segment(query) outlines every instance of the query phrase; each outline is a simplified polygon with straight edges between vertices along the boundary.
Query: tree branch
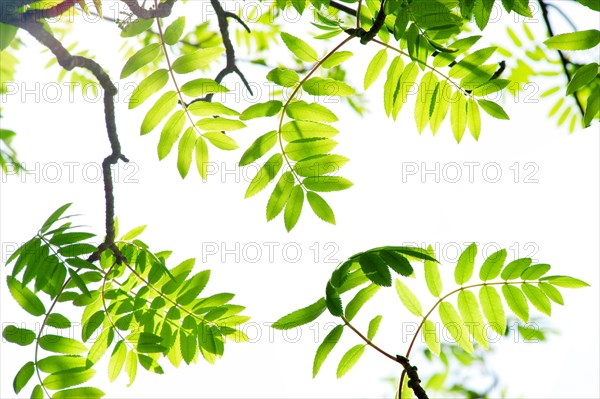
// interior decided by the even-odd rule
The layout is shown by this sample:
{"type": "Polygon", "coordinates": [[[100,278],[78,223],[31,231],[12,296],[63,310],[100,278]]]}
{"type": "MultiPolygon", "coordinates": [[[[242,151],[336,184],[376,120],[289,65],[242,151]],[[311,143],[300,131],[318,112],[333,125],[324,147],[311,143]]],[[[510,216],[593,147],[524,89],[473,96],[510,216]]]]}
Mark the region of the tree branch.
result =
{"type": "Polygon", "coordinates": [[[410,364],[409,359],[401,355],[397,355],[397,359],[400,364],[404,367],[403,376],[405,372],[409,379],[407,386],[412,389],[418,399],[428,399],[427,393],[424,389],[420,384],[421,380],[419,378],[417,371],[417,367],[410,364]]]}
{"type": "MultiPolygon", "coordinates": [[[[538,0],[539,5],[542,12],[543,19],[547,29],[548,34],[551,38],[555,35],[550,21],[548,15],[548,7],[544,0],[538,0]]],[[[569,68],[570,63],[561,50],[556,50],[560,58],[563,70],[568,82],[570,82],[572,78],[569,68]]],[[[580,111],[582,117],[586,114],[583,106],[578,97],[576,91],[572,95],[575,100],[578,107],[580,111]]]]}
{"type": "Polygon", "coordinates": [[[98,259],[101,252],[108,248],[112,249],[118,261],[122,258],[114,243],[115,238],[114,221],[114,191],[111,166],[121,160],[128,163],[127,158],[122,154],[116,126],[115,116],[114,97],[117,93],[117,89],[108,75],[100,65],[92,59],[80,56],[72,56],[59,40],[45,30],[41,22],[37,21],[23,21],[15,24],[15,25],[27,31],[54,54],[60,66],[67,70],[79,67],[89,70],[96,78],[104,91],[104,108],[106,128],[111,148],[111,154],[104,159],[102,165],[104,184],[106,209],[105,222],[106,236],[103,244],[99,246],[98,251],[90,256],[88,260],[93,261],[98,259]]]}
{"type": "MultiPolygon", "coordinates": [[[[226,65],[217,75],[214,80],[218,83],[221,83],[226,76],[233,73],[239,77],[250,94],[253,95],[253,92],[245,76],[236,64],[235,50],[231,41],[228,29],[229,25],[228,18],[232,18],[241,24],[249,33],[250,29],[244,21],[234,13],[225,11],[221,5],[219,0],[210,0],[211,4],[217,16],[217,20],[221,37],[225,48],[226,60],[226,65]]],[[[198,101],[211,101],[215,93],[211,93],[203,98],[198,98],[191,101],[188,105],[198,101]]]]}
{"type": "Polygon", "coordinates": [[[139,18],[146,19],[150,19],[158,17],[163,18],[168,16],[171,14],[172,8],[177,0],[167,0],[162,3],[160,3],[156,9],[146,9],[140,6],[137,0],[120,0],[127,5],[134,15],[139,18]]]}
{"type": "Polygon", "coordinates": [[[334,8],[345,13],[358,18],[358,11],[351,8],[345,5],[333,0],[331,0],[330,3],[330,7],[334,8]]]}

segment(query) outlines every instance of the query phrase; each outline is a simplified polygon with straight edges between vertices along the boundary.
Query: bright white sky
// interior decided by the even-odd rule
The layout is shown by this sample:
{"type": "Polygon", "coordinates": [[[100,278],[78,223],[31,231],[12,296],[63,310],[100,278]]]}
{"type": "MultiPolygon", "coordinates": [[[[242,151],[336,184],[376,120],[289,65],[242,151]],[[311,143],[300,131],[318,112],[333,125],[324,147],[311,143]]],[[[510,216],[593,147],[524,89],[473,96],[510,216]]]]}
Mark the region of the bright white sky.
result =
{"type": "MultiPolygon", "coordinates": [[[[336,213],[337,227],[320,223],[307,206],[297,227],[288,235],[281,219],[266,224],[264,212],[270,189],[249,200],[242,199],[251,175],[234,167],[243,150],[227,153],[210,148],[216,171],[204,184],[193,170],[183,182],[177,172],[175,154],[159,163],[156,154],[159,131],[140,138],[139,126],[148,105],[129,111],[123,97],[134,87],[119,81],[122,92],[117,108],[118,125],[123,151],[134,165],[120,167],[115,193],[122,232],[141,224],[150,224],[142,238],[155,250],[174,249],[173,265],[186,258],[197,257],[197,269],[212,268],[212,278],[205,293],[232,292],[253,318],[248,332],[253,344],[227,344],[224,358],[215,367],[203,362],[175,370],[164,360],[165,376],[157,376],[141,370],[134,385],[127,389],[124,375],[112,385],[106,381],[106,358],[92,383],[107,392],[107,398],[389,398],[394,391],[385,378],[398,376],[398,367],[370,350],[343,380],[334,379],[338,359],[360,339],[347,332],[316,380],[311,379],[312,360],[318,344],[330,328],[327,317],[287,336],[266,327],[279,317],[322,296],[326,280],[336,263],[361,250],[388,244],[432,244],[437,251],[450,291],[457,250],[475,240],[480,243],[480,251],[488,255],[500,247],[509,249],[509,258],[528,257],[553,265],[553,273],[573,275],[592,283],[592,288],[564,292],[566,307],[554,306],[552,320],[541,318],[561,333],[544,344],[502,342],[494,346],[491,364],[509,387],[509,397],[546,398],[599,398],[599,253],[599,146],[598,125],[571,135],[546,116],[551,104],[538,101],[543,85],[528,101],[506,97],[500,101],[512,118],[507,122],[484,116],[482,134],[478,143],[468,136],[457,146],[446,122],[434,138],[428,130],[419,136],[414,126],[411,100],[395,123],[385,118],[380,100],[382,78],[367,95],[370,113],[362,119],[340,104],[331,105],[341,119],[338,152],[352,159],[341,174],[356,183],[350,191],[325,195],[336,213]],[[423,172],[437,167],[439,176],[423,172]],[[458,170],[463,176],[453,183],[458,170]],[[468,165],[474,166],[471,180],[468,165]]],[[[108,149],[101,104],[77,92],[71,100],[65,86],[56,87],[57,68],[43,69],[49,58],[37,43],[26,38],[26,48],[19,53],[18,94],[3,99],[3,127],[17,130],[16,147],[27,168],[38,172],[22,176],[1,176],[2,259],[3,263],[16,245],[30,238],[46,217],[63,203],[74,202],[71,212],[81,214],[77,221],[102,236],[104,212],[103,187],[96,174],[108,149]],[[38,94],[21,96],[26,88],[38,94]]],[[[417,321],[405,311],[392,290],[383,290],[355,321],[365,331],[369,315],[384,314],[376,343],[394,353],[403,353],[408,345],[404,332],[417,321]]],[[[83,24],[78,20],[84,33],[77,34],[81,48],[93,45],[96,59],[117,77],[123,60],[117,53],[122,41],[115,27],[105,23],[83,24]]],[[[17,370],[34,355],[32,349],[2,344],[0,397],[14,398],[11,381],[17,370]]],[[[2,283],[1,323],[19,323],[35,330],[36,320],[28,317],[9,296],[2,283]]],[[[368,57],[378,50],[354,44],[355,55],[346,65],[355,87],[360,88],[368,57]]],[[[275,128],[275,120],[258,120],[233,136],[244,149],[259,135],[275,128]]],[[[244,66],[250,79],[261,86],[267,69],[244,66]]],[[[434,302],[422,285],[413,286],[426,307],[434,302]]],[[[498,42],[507,42],[500,23],[492,25],[498,42]]],[[[598,28],[597,22],[583,15],[578,24],[598,28]]],[[[532,21],[530,26],[537,35],[543,35],[543,24],[532,21]]],[[[416,357],[414,362],[426,376],[428,365],[416,357]]],[[[229,106],[242,111],[249,103],[230,102],[229,106]]],[[[278,49],[268,61],[285,60],[278,49]]],[[[236,77],[226,80],[230,87],[239,87],[236,77]]],[[[1,269],[3,282],[9,269],[1,269]]]]}

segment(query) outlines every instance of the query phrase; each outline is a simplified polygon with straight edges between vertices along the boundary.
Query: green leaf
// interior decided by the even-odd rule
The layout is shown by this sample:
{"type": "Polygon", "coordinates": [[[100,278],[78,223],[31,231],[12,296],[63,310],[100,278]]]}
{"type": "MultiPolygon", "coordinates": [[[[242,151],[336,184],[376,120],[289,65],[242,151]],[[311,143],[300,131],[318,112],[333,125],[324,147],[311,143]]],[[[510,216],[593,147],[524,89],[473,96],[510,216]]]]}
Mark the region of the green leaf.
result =
{"type": "Polygon", "coordinates": [[[9,342],[17,344],[21,346],[26,346],[31,344],[35,339],[36,335],[33,331],[26,329],[19,328],[9,324],[3,329],[2,336],[9,342]]]}
{"type": "Polygon", "coordinates": [[[177,168],[182,178],[186,177],[190,167],[192,160],[193,153],[195,149],[196,138],[196,134],[193,127],[189,127],[185,132],[179,142],[178,151],[177,168]]]}
{"type": "Polygon", "coordinates": [[[443,301],[439,306],[439,312],[440,318],[444,326],[459,346],[469,353],[473,353],[473,347],[469,338],[469,333],[458,313],[450,302],[443,301]]]}
{"type": "Polygon", "coordinates": [[[458,260],[454,273],[455,280],[458,285],[462,285],[468,282],[471,278],[473,273],[474,267],[474,263],[478,250],[476,243],[471,243],[461,254],[458,260]]]}
{"type": "Polygon", "coordinates": [[[40,230],[40,233],[45,233],[63,214],[72,204],[73,203],[68,203],[64,205],[63,205],[53,212],[43,224],[40,230]]]}
{"type": "Polygon", "coordinates": [[[498,119],[508,120],[510,119],[508,115],[501,106],[494,102],[482,99],[476,100],[483,110],[491,116],[498,119]]]}
{"type": "Polygon", "coordinates": [[[128,59],[122,70],[120,75],[120,79],[123,79],[129,76],[141,68],[145,66],[157,58],[161,51],[161,43],[151,43],[146,46],[138,51],[132,56],[128,59]]]}
{"type": "Polygon", "coordinates": [[[96,330],[101,326],[104,321],[106,313],[102,310],[98,310],[86,320],[84,322],[82,328],[82,340],[86,343],[96,330]]]}
{"type": "Polygon", "coordinates": [[[524,270],[531,264],[532,260],[529,258],[522,258],[511,261],[502,271],[501,276],[502,280],[513,280],[519,278],[524,270]]]}
{"type": "Polygon", "coordinates": [[[53,394],[52,399],[83,399],[81,398],[90,399],[99,399],[103,397],[105,393],[99,389],[91,387],[80,387],[76,388],[59,391],[53,394]]]}
{"type": "Polygon", "coordinates": [[[139,18],[132,22],[128,23],[125,27],[121,32],[121,37],[125,38],[129,37],[133,37],[138,35],[146,31],[152,26],[154,22],[154,18],[147,19],[143,19],[139,18]]]}
{"type": "Polygon", "coordinates": [[[297,120],[312,121],[329,123],[338,121],[337,116],[327,108],[317,103],[307,103],[301,100],[293,102],[287,106],[286,111],[287,116],[297,120]]]}
{"type": "Polygon", "coordinates": [[[538,287],[547,295],[550,300],[561,305],[564,305],[564,300],[559,290],[550,284],[541,282],[539,284],[538,282],[538,287]]]}
{"type": "Polygon", "coordinates": [[[111,345],[114,338],[114,332],[112,328],[105,328],[101,333],[92,346],[88,354],[88,360],[94,365],[104,354],[109,346],[111,345]]]}
{"type": "Polygon", "coordinates": [[[363,354],[365,350],[365,344],[360,344],[353,347],[344,354],[337,367],[336,376],[338,379],[344,376],[359,360],[363,354]]]}
{"type": "Polygon", "coordinates": [[[202,97],[208,94],[219,93],[225,93],[229,91],[229,89],[217,82],[212,79],[204,78],[198,78],[185,83],[181,87],[181,91],[186,95],[192,97],[202,97]]]}
{"type": "Polygon", "coordinates": [[[0,23],[0,51],[4,50],[10,45],[17,33],[18,27],[12,25],[0,23]]]}
{"type": "Polygon", "coordinates": [[[369,323],[367,337],[369,340],[373,340],[379,328],[380,323],[382,319],[382,315],[378,315],[373,318],[369,323]]]}
{"type": "Polygon", "coordinates": [[[284,124],[281,128],[281,133],[284,140],[290,142],[303,139],[316,138],[328,138],[336,135],[340,132],[332,126],[326,124],[310,121],[292,121],[284,124]]]}
{"type": "Polygon", "coordinates": [[[221,132],[207,132],[202,134],[211,144],[218,148],[222,150],[229,151],[234,150],[239,147],[235,140],[225,134],[221,132]]]}
{"type": "Polygon", "coordinates": [[[493,46],[479,49],[470,54],[466,56],[456,64],[452,66],[448,74],[452,78],[456,78],[458,79],[463,78],[487,61],[495,51],[497,47],[493,46]]]}
{"type": "Polygon", "coordinates": [[[290,51],[298,58],[303,61],[311,63],[318,61],[318,56],[316,51],[303,40],[287,33],[285,31],[280,34],[283,41],[290,51]]]}
{"type": "Polygon", "coordinates": [[[295,71],[283,68],[275,68],[268,73],[266,77],[268,80],[278,85],[285,87],[292,87],[296,85],[299,81],[299,76],[295,71]]]}
{"type": "Polygon", "coordinates": [[[44,379],[43,384],[46,388],[53,390],[58,390],[78,385],[83,383],[91,379],[95,375],[96,371],[92,369],[80,368],[75,369],[70,369],[51,374],[44,379]]]}
{"type": "Polygon", "coordinates": [[[392,280],[390,271],[387,265],[377,253],[371,252],[365,252],[359,258],[359,263],[361,268],[369,280],[378,285],[388,287],[392,285],[392,280]]]}
{"type": "Polygon", "coordinates": [[[210,270],[206,270],[196,273],[192,278],[187,281],[179,291],[176,301],[179,305],[186,306],[193,302],[204,289],[209,281],[210,275],[210,270]]]}
{"type": "Polygon", "coordinates": [[[328,138],[317,137],[315,138],[309,138],[296,140],[289,143],[284,148],[285,153],[290,160],[298,161],[313,156],[327,153],[337,146],[338,142],[328,138]]]}
{"type": "Polygon", "coordinates": [[[40,347],[45,350],[52,352],[66,354],[79,354],[83,353],[87,351],[87,347],[80,342],[71,338],[64,337],[57,335],[48,334],[41,337],[38,342],[40,347]]]}
{"type": "Polygon", "coordinates": [[[50,373],[51,374],[70,369],[83,368],[86,366],[86,358],[81,356],[70,356],[72,355],[62,356],[54,355],[38,360],[37,365],[40,370],[46,373],[50,373]]]}
{"type": "Polygon", "coordinates": [[[196,122],[196,126],[203,130],[222,130],[227,131],[238,130],[247,126],[244,123],[238,120],[234,120],[220,117],[216,117],[212,118],[208,118],[202,119],[196,122]]]}
{"type": "MultiPolygon", "coordinates": [[[[424,263],[424,271],[426,283],[429,290],[432,295],[436,297],[439,297],[442,291],[442,282],[438,267],[438,263],[433,261],[426,260],[424,263]]],[[[433,257],[436,257],[431,246],[429,246],[428,249],[429,254],[433,257]]]]}
{"type": "Polygon", "coordinates": [[[84,294],[88,296],[89,297],[91,297],[91,294],[88,289],[86,284],[82,279],[77,273],[76,271],[72,269],[68,269],[68,270],[71,280],[82,292],[84,294]]]}
{"type": "Polygon", "coordinates": [[[318,301],[304,308],[295,311],[277,320],[272,326],[274,329],[283,330],[288,330],[311,322],[318,318],[326,309],[325,298],[320,298],[318,301]]]}
{"type": "Polygon", "coordinates": [[[188,106],[187,108],[189,112],[196,116],[239,116],[238,112],[225,106],[222,104],[216,102],[196,101],[188,106]]]}
{"type": "Polygon", "coordinates": [[[429,122],[432,109],[432,102],[438,80],[435,74],[431,71],[425,73],[422,77],[418,88],[417,97],[414,110],[414,116],[418,132],[421,133],[425,128],[429,122]]]}
{"type": "Polygon", "coordinates": [[[397,273],[403,276],[409,276],[414,272],[413,268],[407,258],[397,252],[389,250],[381,250],[379,254],[386,264],[393,270],[397,273]]]}
{"type": "Polygon", "coordinates": [[[300,216],[302,210],[304,199],[304,192],[302,186],[296,185],[292,190],[289,198],[286,204],[284,214],[284,222],[287,232],[291,231],[296,224],[300,216]]]}
{"type": "Polygon", "coordinates": [[[157,374],[164,374],[164,372],[162,368],[155,360],[150,357],[146,355],[139,354],[138,357],[140,365],[146,369],[147,370],[153,372],[157,374]]]}
{"type": "Polygon", "coordinates": [[[465,131],[467,123],[467,102],[465,97],[460,91],[456,91],[453,95],[450,102],[451,103],[450,108],[451,126],[453,134],[458,144],[461,141],[465,131]]]}
{"type": "Polygon", "coordinates": [[[179,331],[180,347],[182,357],[186,364],[190,364],[195,357],[197,353],[198,349],[197,342],[197,336],[194,334],[187,334],[183,328],[179,331]]]}
{"type": "Polygon", "coordinates": [[[314,177],[308,177],[303,180],[303,185],[309,190],[320,192],[324,192],[339,191],[347,189],[353,185],[353,183],[346,179],[340,176],[316,176],[314,177]]]}
{"type": "Polygon", "coordinates": [[[365,91],[376,81],[387,62],[388,56],[386,49],[380,49],[376,54],[369,64],[366,71],[363,85],[365,91]]]}
{"type": "Polygon", "coordinates": [[[477,102],[470,97],[467,102],[467,124],[472,136],[478,141],[480,135],[481,129],[481,120],[480,111],[477,102]]]}
{"type": "Polygon", "coordinates": [[[267,205],[266,213],[267,221],[274,219],[284,208],[289,198],[294,186],[295,180],[293,174],[289,171],[282,174],[269,199],[267,205]]]}
{"type": "MultiPolygon", "coordinates": [[[[419,68],[415,62],[410,62],[404,69],[392,97],[393,99],[393,106],[391,112],[392,116],[395,120],[400,111],[402,107],[407,101],[408,96],[414,84],[419,73],[419,68]]],[[[385,97],[384,102],[385,104],[385,97]]]]}
{"type": "Polygon", "coordinates": [[[277,100],[272,100],[262,103],[258,103],[252,105],[242,112],[240,116],[240,120],[248,120],[261,117],[269,117],[278,114],[283,105],[281,101],[277,100]]]}
{"type": "Polygon", "coordinates": [[[401,280],[395,279],[395,285],[396,291],[401,301],[404,305],[410,312],[416,316],[422,317],[422,306],[418,299],[410,290],[405,284],[400,281],[401,280]]]}
{"type": "Polygon", "coordinates": [[[504,79],[493,79],[477,87],[473,90],[471,94],[475,96],[483,97],[488,96],[505,88],[511,81],[504,79]]]}
{"type": "Polygon", "coordinates": [[[567,288],[579,288],[591,286],[589,284],[581,280],[572,277],[566,276],[546,276],[541,279],[555,286],[567,288]]]}
{"type": "Polygon", "coordinates": [[[14,391],[18,394],[26,385],[29,381],[33,375],[35,370],[34,363],[31,361],[29,361],[18,371],[13,381],[13,387],[14,391]]]}
{"type": "Polygon", "coordinates": [[[44,392],[41,386],[39,384],[35,386],[30,397],[30,399],[44,399],[44,392]]]}
{"type": "Polygon", "coordinates": [[[396,56],[392,61],[388,69],[387,76],[383,89],[384,97],[384,109],[387,116],[389,116],[392,112],[395,101],[399,96],[397,92],[403,88],[399,82],[403,73],[404,65],[401,56],[396,56]]]}
{"type": "Polygon", "coordinates": [[[46,325],[57,328],[61,329],[70,328],[71,324],[70,320],[61,314],[57,313],[53,313],[49,315],[48,316],[46,320],[46,325]]]}
{"type": "Polygon", "coordinates": [[[320,196],[314,192],[310,191],[307,194],[307,198],[310,206],[314,213],[321,219],[328,223],[335,224],[335,216],[332,209],[326,201],[320,196]]]}
{"type": "Polygon", "coordinates": [[[163,37],[165,44],[169,45],[173,45],[177,44],[183,33],[185,26],[185,17],[181,16],[174,21],[165,29],[163,37]]]}
{"type": "Polygon", "coordinates": [[[57,246],[61,246],[78,242],[86,240],[95,236],[96,235],[92,233],[78,232],[69,232],[65,233],[59,234],[54,234],[49,243],[57,246]]]}
{"type": "Polygon", "coordinates": [[[486,281],[491,280],[496,278],[500,273],[504,264],[508,252],[504,249],[502,249],[492,254],[486,259],[481,267],[479,275],[481,281],[486,281]]]}
{"type": "Polygon", "coordinates": [[[556,35],[548,39],[544,42],[549,48],[566,51],[581,50],[592,49],[600,43],[600,31],[595,29],[589,29],[591,30],[586,30],[556,35]]]}
{"type": "Polygon", "coordinates": [[[212,62],[218,59],[225,50],[220,47],[210,47],[198,50],[193,53],[182,55],[173,62],[172,67],[175,72],[179,74],[184,74],[196,71],[198,69],[206,67],[212,62]]]}
{"type": "Polygon", "coordinates": [[[319,371],[322,365],[330,353],[334,348],[339,341],[341,337],[344,330],[344,325],[337,325],[332,329],[319,346],[315,355],[313,366],[313,378],[315,378],[319,371]]]}
{"type": "Polygon", "coordinates": [[[322,154],[306,158],[297,162],[293,168],[297,175],[305,177],[315,177],[338,172],[340,168],[344,166],[349,160],[348,158],[338,155],[332,154],[322,154]]]}
{"type": "Polygon", "coordinates": [[[138,361],[137,354],[133,351],[129,351],[127,355],[127,357],[125,365],[125,370],[129,379],[128,387],[129,386],[131,386],[135,379],[137,371],[137,365],[138,361]]]}
{"type": "Polygon", "coordinates": [[[421,330],[422,335],[426,344],[431,351],[438,356],[440,355],[441,347],[435,324],[430,319],[426,319],[421,330]]]}
{"type": "Polygon", "coordinates": [[[439,83],[434,101],[432,103],[433,110],[430,117],[430,128],[433,134],[435,135],[441,125],[447,114],[450,104],[450,100],[452,96],[452,88],[446,80],[439,81],[439,83]]]}
{"type": "Polygon", "coordinates": [[[326,286],[326,294],[325,298],[326,302],[326,306],[330,313],[334,316],[341,317],[344,315],[344,311],[342,301],[340,295],[341,291],[338,291],[332,284],[330,280],[326,286]]]}
{"type": "Polygon", "coordinates": [[[500,296],[494,288],[494,287],[485,285],[479,290],[479,297],[483,313],[488,321],[491,328],[499,334],[504,335],[506,328],[506,318],[500,296]]]}
{"type": "Polygon", "coordinates": [[[344,314],[348,321],[351,321],[366,302],[374,296],[379,290],[380,286],[375,284],[370,284],[370,285],[358,291],[354,298],[347,304],[344,314]]]}
{"type": "Polygon", "coordinates": [[[127,348],[124,340],[120,340],[116,345],[113,351],[109,362],[108,371],[108,377],[110,382],[115,381],[121,372],[127,356],[127,348]]]}
{"type": "Polygon", "coordinates": [[[529,267],[523,271],[520,277],[524,280],[537,280],[549,271],[551,267],[549,264],[536,264],[529,267]]]}
{"type": "Polygon", "coordinates": [[[62,247],[58,250],[58,254],[69,257],[74,257],[82,255],[90,254],[96,251],[96,246],[86,243],[79,243],[66,246],[62,247]]]}
{"type": "Polygon", "coordinates": [[[185,112],[181,110],[178,110],[171,115],[163,127],[158,145],[158,154],[159,160],[164,159],[170,152],[173,146],[178,139],[185,123],[185,112]]]}
{"type": "Polygon", "coordinates": [[[283,165],[283,157],[281,153],[276,153],[265,163],[257,173],[250,183],[248,188],[245,194],[245,198],[249,198],[255,195],[264,189],[275,177],[283,165]]]}
{"type": "Polygon", "coordinates": [[[314,77],[305,81],[302,85],[302,87],[308,94],[318,96],[349,96],[355,94],[355,90],[350,86],[343,82],[329,78],[314,77]]]}
{"type": "Polygon", "coordinates": [[[121,240],[126,241],[130,241],[142,234],[145,230],[147,226],[148,225],[141,225],[132,229],[125,234],[121,237],[121,240]]]}
{"type": "Polygon", "coordinates": [[[461,290],[458,295],[458,309],[467,327],[477,343],[487,350],[489,347],[484,321],[476,296],[471,291],[461,290]]]}
{"type": "Polygon", "coordinates": [[[202,136],[198,136],[195,143],[195,156],[197,169],[199,174],[203,180],[206,180],[208,173],[208,161],[209,163],[208,147],[205,141],[202,136]]]}
{"type": "Polygon", "coordinates": [[[525,295],[534,306],[541,312],[549,316],[551,315],[551,304],[548,298],[541,289],[537,287],[527,283],[522,283],[522,289],[525,295]]]}
{"type": "Polygon", "coordinates": [[[11,276],[7,276],[7,283],[10,293],[20,306],[29,313],[35,316],[40,316],[46,313],[45,307],[40,299],[30,290],[13,277],[11,276]]]}
{"type": "Polygon", "coordinates": [[[324,68],[332,68],[339,65],[348,59],[353,56],[353,53],[349,51],[337,51],[332,54],[326,59],[325,59],[321,65],[324,68]]]}
{"type": "Polygon", "coordinates": [[[570,95],[581,89],[595,79],[598,74],[599,70],[599,65],[596,63],[592,63],[583,66],[577,70],[567,87],[566,96],[570,95]]]}
{"type": "Polygon", "coordinates": [[[259,159],[271,149],[274,147],[277,142],[277,131],[271,131],[256,139],[251,145],[245,152],[242,156],[239,162],[239,166],[245,166],[259,159]]]}
{"type": "Polygon", "coordinates": [[[526,297],[521,290],[517,287],[507,284],[502,286],[502,292],[507,303],[509,307],[515,314],[518,317],[524,322],[527,323],[529,319],[529,310],[526,297]]]}
{"type": "Polygon", "coordinates": [[[132,93],[129,102],[129,109],[135,108],[143,103],[151,96],[156,93],[165,86],[169,79],[167,69],[158,69],[142,80],[132,93]]]}

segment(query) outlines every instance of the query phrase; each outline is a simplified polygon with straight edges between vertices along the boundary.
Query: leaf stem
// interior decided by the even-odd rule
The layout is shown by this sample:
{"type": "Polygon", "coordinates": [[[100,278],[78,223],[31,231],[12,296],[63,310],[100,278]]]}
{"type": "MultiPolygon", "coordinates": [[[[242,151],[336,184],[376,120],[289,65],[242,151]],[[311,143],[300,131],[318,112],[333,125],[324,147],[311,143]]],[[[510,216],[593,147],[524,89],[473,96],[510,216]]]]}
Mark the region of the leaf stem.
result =
{"type": "MultiPolygon", "coordinates": [[[[439,298],[425,315],[421,321],[410,343],[405,356],[407,358],[409,357],[417,338],[419,333],[427,319],[439,304],[449,297],[463,290],[486,286],[497,285],[512,285],[523,284],[526,280],[521,280],[519,281],[514,281],[488,282],[479,283],[466,286],[462,286],[454,290],[439,298]]],[[[402,391],[403,381],[407,370],[403,370],[400,378],[399,389],[399,397],[402,391]]],[[[537,281],[531,281],[534,282],[540,282],[539,280],[537,281]]]]}
{"type": "Polygon", "coordinates": [[[383,355],[387,357],[397,363],[400,363],[396,356],[394,356],[385,351],[376,345],[369,339],[365,336],[350,323],[345,316],[342,316],[342,320],[343,320],[346,326],[347,326],[354,332],[363,340],[364,340],[366,344],[370,346],[377,351],[383,355]]]}
{"type": "Polygon", "coordinates": [[[285,103],[282,108],[277,132],[279,144],[284,159],[295,179],[298,181],[299,185],[303,186],[302,182],[300,178],[293,169],[293,167],[284,149],[282,135],[281,131],[286,111],[287,108],[299,91],[302,86],[317,70],[323,63],[344,45],[356,36],[349,36],[337,45],[320,60],[316,63],[306,76],[298,83],[285,103]]]}

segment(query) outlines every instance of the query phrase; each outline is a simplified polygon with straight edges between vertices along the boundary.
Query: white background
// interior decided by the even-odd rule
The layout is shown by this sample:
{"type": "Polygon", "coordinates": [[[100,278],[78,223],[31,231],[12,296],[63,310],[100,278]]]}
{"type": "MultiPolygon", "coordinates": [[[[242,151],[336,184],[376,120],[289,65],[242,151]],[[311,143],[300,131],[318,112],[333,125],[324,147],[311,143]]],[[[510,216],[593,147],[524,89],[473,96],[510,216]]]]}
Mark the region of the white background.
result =
{"type": "MultiPolygon", "coordinates": [[[[468,136],[457,146],[446,121],[435,138],[428,130],[419,137],[412,116],[413,95],[395,123],[386,119],[381,106],[382,77],[367,95],[370,113],[362,119],[342,104],[331,105],[340,118],[337,152],[352,160],[340,173],[356,184],[349,191],[324,195],[336,213],[337,226],[326,225],[313,215],[307,204],[295,230],[286,234],[281,218],[266,224],[264,212],[270,189],[248,200],[242,200],[251,174],[234,166],[245,148],[259,135],[275,128],[275,119],[249,123],[249,128],[232,135],[242,148],[229,154],[210,147],[218,172],[202,183],[193,166],[188,177],[182,181],[177,173],[175,153],[159,163],[156,154],[159,130],[140,138],[138,129],[148,104],[130,112],[122,96],[116,108],[122,150],[137,167],[120,166],[115,189],[117,213],[122,232],[141,224],[150,224],[142,238],[155,250],[174,249],[172,266],[189,257],[197,257],[197,269],[212,268],[212,277],[206,293],[235,292],[235,302],[246,306],[255,329],[246,330],[256,343],[226,345],[225,356],[213,367],[204,362],[174,370],[164,358],[165,375],[159,376],[140,370],[134,386],[126,388],[126,376],[109,385],[106,375],[107,358],[97,367],[98,375],[91,383],[102,388],[109,398],[301,398],[377,398],[393,396],[393,388],[384,378],[397,377],[398,367],[369,349],[359,364],[342,381],[335,380],[335,364],[347,348],[360,342],[348,331],[315,380],[311,379],[312,357],[330,319],[322,316],[318,323],[287,336],[266,327],[281,316],[322,296],[325,282],[336,263],[361,250],[388,244],[432,244],[438,251],[448,292],[453,286],[452,272],[458,249],[476,240],[488,255],[496,248],[509,248],[509,259],[531,256],[540,262],[552,264],[554,274],[567,274],[587,280],[593,287],[575,291],[564,290],[565,307],[554,305],[552,319],[540,318],[560,333],[542,344],[503,341],[495,345],[491,363],[509,389],[509,397],[546,398],[599,398],[598,380],[599,282],[599,151],[598,124],[570,135],[546,114],[552,104],[539,100],[539,92],[529,102],[506,96],[500,101],[512,118],[503,122],[484,115],[482,133],[479,143],[468,136]],[[478,163],[470,180],[466,163],[478,163]],[[419,169],[413,176],[405,173],[415,166],[419,169]],[[207,253],[207,248],[219,247],[217,254],[207,253]],[[423,174],[437,166],[439,174],[423,174]],[[453,183],[457,169],[463,176],[453,183]]],[[[3,126],[19,133],[15,142],[20,158],[34,174],[3,176],[0,188],[2,259],[3,263],[16,245],[30,238],[52,210],[67,202],[74,202],[70,212],[81,214],[76,221],[102,237],[104,224],[103,185],[96,177],[100,161],[109,153],[100,101],[76,93],[73,100],[63,85],[55,103],[57,67],[43,69],[49,57],[35,41],[26,38],[17,77],[20,92],[3,100],[3,126]],[[27,88],[35,93],[20,97],[27,88]],[[68,162],[76,162],[69,174],[68,162]]],[[[392,289],[382,291],[354,322],[365,331],[369,319],[365,315],[385,314],[376,343],[394,353],[403,353],[408,345],[405,333],[417,320],[402,308],[392,289]]],[[[116,78],[122,65],[118,29],[108,23],[87,24],[78,19],[80,49],[93,45],[95,58],[116,78]]],[[[12,379],[18,369],[33,357],[33,348],[1,343],[1,398],[13,398],[12,379]]],[[[18,323],[34,330],[36,321],[17,306],[1,283],[1,323],[18,323]]],[[[360,89],[366,64],[377,48],[350,45],[356,55],[346,64],[352,84],[360,89]]],[[[261,84],[268,69],[243,65],[251,81],[261,84]]],[[[412,285],[426,307],[435,301],[418,281],[412,285]]],[[[499,22],[491,27],[497,41],[506,44],[504,29],[499,22]]],[[[286,61],[284,51],[274,50],[268,62],[286,61]]],[[[414,360],[423,376],[431,372],[418,356],[414,360]]],[[[543,24],[530,21],[535,34],[544,36],[543,24]]],[[[577,23],[597,27],[597,22],[583,16],[577,23]]],[[[239,81],[234,76],[225,80],[229,87],[239,87],[239,81]]],[[[230,102],[229,106],[242,111],[249,104],[230,102]]],[[[1,270],[3,282],[11,268],[1,270]]],[[[423,276],[416,264],[417,281],[423,276]]],[[[300,31],[299,23],[289,29],[300,31]]]]}

